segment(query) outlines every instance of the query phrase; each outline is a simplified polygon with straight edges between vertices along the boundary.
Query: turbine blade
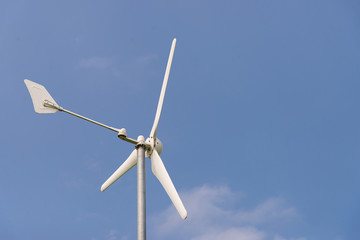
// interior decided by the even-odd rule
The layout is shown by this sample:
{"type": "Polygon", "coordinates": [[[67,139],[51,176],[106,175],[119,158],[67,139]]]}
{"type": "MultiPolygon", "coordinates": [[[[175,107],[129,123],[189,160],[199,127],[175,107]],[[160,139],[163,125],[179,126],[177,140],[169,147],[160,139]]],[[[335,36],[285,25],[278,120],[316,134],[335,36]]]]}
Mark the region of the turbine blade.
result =
{"type": "Polygon", "coordinates": [[[174,38],[172,42],[172,44],[170,52],[166,69],[164,77],[163,83],[159,100],[156,113],[154,122],[150,135],[150,137],[156,137],[156,133],[158,124],[160,117],[163,103],[165,94],[171,66],[175,48],[176,43],[176,39],[174,38]]]}
{"type": "Polygon", "coordinates": [[[158,179],[164,188],[173,203],[183,220],[187,218],[187,212],[175,188],[162,161],[159,155],[155,149],[154,149],[151,155],[151,164],[152,170],[154,174],[158,179]]]}
{"type": "Polygon", "coordinates": [[[137,164],[137,153],[136,149],[135,149],[120,167],[115,171],[101,187],[101,191],[103,192],[105,190],[111,185],[128,171],[134,166],[137,164]]]}
{"type": "Polygon", "coordinates": [[[45,87],[37,83],[31,81],[27,79],[24,80],[24,81],[27,87],[33,102],[34,109],[36,113],[54,113],[58,111],[57,106],[58,106],[55,101],[48,92],[45,88],[45,87]],[[46,106],[44,106],[45,99],[50,104],[46,106]],[[55,107],[48,107],[52,105],[55,107]]]}

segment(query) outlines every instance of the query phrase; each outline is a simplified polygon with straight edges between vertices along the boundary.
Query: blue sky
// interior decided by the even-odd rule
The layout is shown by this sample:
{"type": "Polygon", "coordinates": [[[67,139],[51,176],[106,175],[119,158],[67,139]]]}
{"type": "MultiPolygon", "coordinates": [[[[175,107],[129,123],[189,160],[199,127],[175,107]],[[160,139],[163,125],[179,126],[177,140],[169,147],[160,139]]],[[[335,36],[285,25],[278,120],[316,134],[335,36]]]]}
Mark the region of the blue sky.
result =
{"type": "Polygon", "coordinates": [[[360,3],[355,1],[178,1],[15,1],[0,2],[0,77],[3,89],[0,98],[1,115],[0,206],[0,239],[50,239],[127,240],[136,239],[136,169],[131,170],[105,192],[100,193],[100,186],[130,154],[134,146],[119,140],[113,132],[62,113],[40,115],[35,113],[23,79],[27,78],[45,86],[60,106],[117,128],[125,127],[129,137],[135,138],[142,133],[146,138],[151,131],[172,38],[178,39],[158,132],[165,147],[161,156],[188,212],[188,219],[182,222],[160,184],[151,172],[150,161],[146,162],[147,176],[147,223],[148,239],[226,240],[231,239],[264,240],[348,240],[360,238],[360,191],[358,185],[360,178],[360,117],[359,110],[360,94],[360,3]]]}

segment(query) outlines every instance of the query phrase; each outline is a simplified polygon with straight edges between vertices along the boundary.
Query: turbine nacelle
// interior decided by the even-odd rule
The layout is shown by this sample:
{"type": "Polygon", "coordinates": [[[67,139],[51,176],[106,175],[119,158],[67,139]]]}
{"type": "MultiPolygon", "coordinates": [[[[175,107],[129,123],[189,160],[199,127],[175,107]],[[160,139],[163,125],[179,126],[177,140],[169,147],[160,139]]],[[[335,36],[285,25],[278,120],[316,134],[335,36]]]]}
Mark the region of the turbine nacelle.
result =
{"type": "Polygon", "coordinates": [[[120,130],[119,128],[118,135],[119,138],[124,138],[125,137],[126,138],[127,137],[127,133],[125,128],[121,128],[120,130]]]}

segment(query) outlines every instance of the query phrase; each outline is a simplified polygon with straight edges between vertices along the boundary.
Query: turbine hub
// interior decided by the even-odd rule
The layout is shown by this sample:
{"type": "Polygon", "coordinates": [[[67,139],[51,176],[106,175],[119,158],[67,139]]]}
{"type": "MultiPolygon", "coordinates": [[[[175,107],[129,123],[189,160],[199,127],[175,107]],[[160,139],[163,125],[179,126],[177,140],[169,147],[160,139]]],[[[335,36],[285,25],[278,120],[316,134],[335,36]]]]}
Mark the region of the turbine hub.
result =
{"type": "Polygon", "coordinates": [[[163,149],[163,145],[161,141],[157,138],[156,137],[155,144],[155,148],[159,155],[161,154],[163,149]]]}
{"type": "Polygon", "coordinates": [[[157,138],[154,139],[153,137],[148,137],[146,140],[146,144],[150,145],[151,147],[150,149],[146,151],[146,157],[150,158],[151,155],[154,149],[156,150],[159,155],[161,154],[163,149],[163,145],[161,141],[157,138]]]}

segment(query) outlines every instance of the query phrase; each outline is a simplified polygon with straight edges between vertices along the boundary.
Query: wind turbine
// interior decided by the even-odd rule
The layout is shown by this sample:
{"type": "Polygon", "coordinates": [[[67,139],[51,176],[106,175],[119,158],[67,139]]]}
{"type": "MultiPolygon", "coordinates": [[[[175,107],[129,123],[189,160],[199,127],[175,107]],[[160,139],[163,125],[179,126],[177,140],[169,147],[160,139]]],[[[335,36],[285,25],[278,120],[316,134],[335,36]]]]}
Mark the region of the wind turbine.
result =
{"type": "Polygon", "coordinates": [[[187,217],[187,212],[160,157],[163,147],[162,143],[157,137],[157,129],[161,113],[172,61],[176,43],[176,39],[173,39],[162,86],[154,122],[149,137],[145,140],[141,134],[136,140],[127,137],[126,129],[122,128],[120,129],[108,126],[65,109],[57,104],[45,88],[44,86],[26,79],[24,81],[30,93],[33,103],[35,112],[40,113],[54,113],[58,111],[64,112],[101,126],[117,133],[119,138],[135,145],[135,149],[125,161],[105,182],[101,187],[102,192],[133,167],[137,164],[137,195],[138,201],[137,205],[138,211],[138,239],[142,240],[146,239],[146,219],[145,196],[145,157],[150,158],[152,171],[164,188],[181,217],[184,221],[187,217]]]}

